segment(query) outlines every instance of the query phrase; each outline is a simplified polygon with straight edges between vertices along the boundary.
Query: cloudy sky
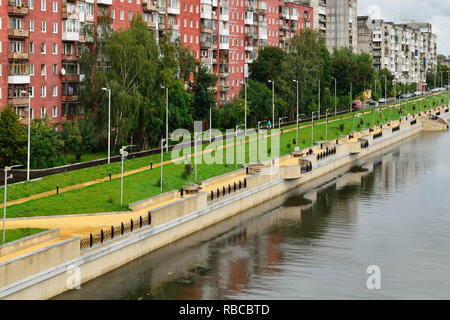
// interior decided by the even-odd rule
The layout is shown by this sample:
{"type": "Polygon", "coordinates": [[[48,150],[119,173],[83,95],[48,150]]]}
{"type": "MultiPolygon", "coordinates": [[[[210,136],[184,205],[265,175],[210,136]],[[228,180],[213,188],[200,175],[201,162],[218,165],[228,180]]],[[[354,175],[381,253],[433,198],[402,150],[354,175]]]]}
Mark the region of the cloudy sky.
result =
{"type": "Polygon", "coordinates": [[[405,19],[413,19],[417,21],[432,23],[433,29],[433,33],[437,34],[438,38],[438,52],[446,55],[450,55],[450,0],[358,0],[358,16],[368,15],[375,18],[379,18],[397,23],[405,19]]]}

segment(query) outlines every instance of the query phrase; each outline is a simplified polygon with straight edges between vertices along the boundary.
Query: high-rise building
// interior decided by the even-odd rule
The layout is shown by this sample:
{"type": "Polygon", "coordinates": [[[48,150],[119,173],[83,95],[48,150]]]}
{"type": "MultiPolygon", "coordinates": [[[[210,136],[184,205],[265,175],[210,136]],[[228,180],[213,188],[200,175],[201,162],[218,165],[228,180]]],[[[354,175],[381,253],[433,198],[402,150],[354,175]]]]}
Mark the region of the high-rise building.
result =
{"type": "Polygon", "coordinates": [[[302,0],[301,3],[308,6],[312,8],[314,13],[313,20],[314,21],[316,25],[315,29],[319,31],[325,40],[326,39],[327,23],[327,0],[302,0]]]}
{"type": "Polygon", "coordinates": [[[356,53],[358,44],[357,39],[358,34],[357,27],[357,0],[327,0],[326,5],[326,44],[330,52],[336,47],[345,47],[350,48],[356,53]]]}
{"type": "Polygon", "coordinates": [[[91,41],[84,32],[86,24],[95,24],[102,13],[108,13],[113,28],[117,31],[128,28],[132,19],[139,13],[143,18],[149,29],[153,29],[158,40],[162,34],[169,32],[173,38],[179,37],[181,44],[189,48],[192,55],[205,64],[218,78],[216,89],[216,97],[219,103],[226,103],[236,97],[241,90],[241,84],[248,75],[249,65],[257,56],[260,49],[266,46],[275,46],[286,48],[288,41],[303,28],[313,28],[313,8],[300,4],[300,0],[290,1],[268,0],[5,0],[0,1],[0,108],[9,105],[13,106],[19,115],[28,117],[28,97],[27,92],[31,92],[31,114],[33,118],[46,116],[55,121],[59,121],[76,113],[85,113],[80,107],[80,84],[84,76],[81,72],[79,61],[85,42],[91,41]]]}
{"type": "Polygon", "coordinates": [[[373,56],[374,69],[379,70],[385,68],[389,70],[395,77],[396,81],[404,83],[410,83],[415,82],[419,84],[419,88],[423,90],[423,86],[426,82],[426,76],[427,72],[434,72],[437,68],[437,38],[432,32],[432,28],[431,24],[425,23],[416,23],[412,21],[406,21],[399,24],[388,22],[378,19],[372,19],[366,16],[358,17],[358,46],[359,52],[366,52],[373,56]]]}

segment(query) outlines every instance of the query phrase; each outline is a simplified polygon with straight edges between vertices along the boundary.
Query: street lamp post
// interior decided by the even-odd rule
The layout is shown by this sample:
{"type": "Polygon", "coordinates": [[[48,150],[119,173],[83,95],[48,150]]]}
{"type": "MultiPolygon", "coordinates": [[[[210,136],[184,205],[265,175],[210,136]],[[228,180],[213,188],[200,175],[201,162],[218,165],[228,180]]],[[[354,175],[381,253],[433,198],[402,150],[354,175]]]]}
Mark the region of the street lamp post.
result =
{"type": "Polygon", "coordinates": [[[166,138],[164,139],[166,143],[166,152],[168,152],[168,87],[162,86],[160,87],[163,89],[165,89],[166,97],[166,138]]]}
{"type": "Polygon", "coordinates": [[[284,118],[285,119],[288,117],[280,117],[279,120],[279,126],[280,136],[281,134],[281,124],[284,118]]]}
{"type": "Polygon", "coordinates": [[[161,160],[160,165],[161,169],[160,178],[160,193],[164,192],[163,191],[163,152],[165,139],[163,138],[161,138],[161,160]]]}
{"type": "MultiPolygon", "coordinates": [[[[28,132],[27,151],[27,181],[31,180],[30,179],[30,154],[31,152],[30,147],[31,127],[31,93],[29,90],[28,95],[29,104],[28,113],[28,132]]],[[[22,89],[21,94],[26,93],[28,93],[22,89]]]]}
{"type": "Polygon", "coordinates": [[[268,121],[266,120],[262,120],[264,121],[258,121],[257,126],[257,163],[259,163],[259,134],[260,124],[268,121]]]}
{"type": "Polygon", "coordinates": [[[268,83],[272,83],[272,126],[274,126],[274,81],[270,80],[268,80],[268,83]]]}
{"type": "Polygon", "coordinates": [[[328,140],[327,135],[328,121],[328,113],[329,109],[326,109],[326,140],[328,140]]]}
{"type": "Polygon", "coordinates": [[[4,209],[3,224],[3,245],[5,242],[5,235],[6,231],[5,227],[6,223],[6,217],[7,197],[7,180],[13,178],[13,176],[12,174],[8,176],[8,170],[9,172],[12,168],[22,166],[20,165],[12,165],[14,166],[5,167],[4,170],[5,175],[4,178],[5,183],[4,190],[4,200],[3,205],[4,209]]]}
{"type": "Polygon", "coordinates": [[[123,201],[123,177],[124,165],[124,161],[126,158],[128,154],[129,153],[125,150],[129,147],[135,146],[133,145],[130,145],[126,146],[122,146],[122,147],[119,152],[120,152],[121,158],[121,192],[120,203],[122,207],[123,201]]]}
{"type": "Polygon", "coordinates": [[[292,81],[296,83],[296,146],[298,146],[298,139],[299,121],[299,84],[298,80],[294,80],[292,81]]]}
{"type": "Polygon", "coordinates": [[[247,131],[247,82],[244,77],[244,82],[242,82],[240,83],[244,85],[244,95],[245,107],[244,114],[245,120],[244,124],[245,126],[244,131],[245,135],[247,131]]]}
{"type": "MultiPolygon", "coordinates": [[[[237,168],[237,147],[238,143],[237,138],[238,140],[238,131],[239,127],[243,126],[243,124],[238,124],[237,126],[236,124],[235,137],[235,168],[237,168]]],[[[244,125],[245,127],[245,124],[244,125]]]]}
{"type": "Polygon", "coordinates": [[[109,88],[105,88],[105,87],[101,89],[104,91],[108,91],[108,164],[110,164],[110,135],[111,129],[110,131],[111,117],[111,91],[109,88]]]}
{"type": "Polygon", "coordinates": [[[387,98],[386,83],[386,75],[381,75],[383,76],[385,81],[384,80],[385,84],[384,82],[385,92],[385,104],[387,104],[387,98]]]}
{"type": "Polygon", "coordinates": [[[314,114],[319,112],[315,111],[313,111],[312,114],[312,125],[311,129],[312,127],[311,140],[311,147],[314,143],[314,114]]]}

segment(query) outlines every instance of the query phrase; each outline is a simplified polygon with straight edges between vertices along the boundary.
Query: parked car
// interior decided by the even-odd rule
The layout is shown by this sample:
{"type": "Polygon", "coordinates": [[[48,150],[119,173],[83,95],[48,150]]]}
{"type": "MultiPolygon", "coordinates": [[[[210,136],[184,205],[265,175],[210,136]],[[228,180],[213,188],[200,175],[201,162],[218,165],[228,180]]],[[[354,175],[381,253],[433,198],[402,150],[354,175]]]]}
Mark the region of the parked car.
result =
{"type": "Polygon", "coordinates": [[[381,104],[385,104],[386,103],[386,99],[382,98],[380,98],[378,102],[381,104]]]}
{"type": "Polygon", "coordinates": [[[374,106],[378,106],[378,102],[372,99],[369,101],[369,104],[374,106]]]}
{"type": "Polygon", "coordinates": [[[355,102],[352,104],[352,109],[355,110],[360,110],[360,106],[361,108],[360,104],[359,104],[355,102]]]}
{"type": "Polygon", "coordinates": [[[415,93],[414,91],[414,96],[418,97],[423,95],[424,93],[421,91],[416,91],[415,93]]]}

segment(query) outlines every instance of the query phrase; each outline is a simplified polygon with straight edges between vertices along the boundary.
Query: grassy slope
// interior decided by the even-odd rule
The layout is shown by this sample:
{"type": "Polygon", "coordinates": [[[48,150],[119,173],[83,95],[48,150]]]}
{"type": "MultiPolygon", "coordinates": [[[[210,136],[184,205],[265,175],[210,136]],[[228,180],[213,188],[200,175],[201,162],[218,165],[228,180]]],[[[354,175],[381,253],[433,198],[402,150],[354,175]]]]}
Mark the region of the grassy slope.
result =
{"type": "MultiPolygon", "coordinates": [[[[38,233],[45,231],[45,229],[29,228],[19,228],[17,229],[12,229],[6,230],[5,240],[5,244],[6,243],[22,238],[38,233]]],[[[0,238],[3,239],[3,230],[0,230],[0,238]]]]}
{"type": "MultiPolygon", "coordinates": [[[[124,206],[120,206],[120,178],[88,187],[8,207],[8,217],[39,216],[46,215],[69,214],[114,211],[127,210],[127,204],[142,199],[159,194],[160,168],[154,169],[124,177],[124,206]]],[[[8,187],[8,194],[14,186],[13,194],[23,194],[19,188],[24,187],[37,193],[35,187],[37,184],[39,190],[45,190],[45,187],[52,183],[59,183],[60,187],[71,182],[76,183],[81,180],[87,181],[92,179],[92,175],[101,178],[105,176],[105,168],[96,167],[63,174],[54,175],[39,181],[8,187]]],[[[170,164],[164,166],[164,176],[163,191],[167,191],[180,188],[193,180],[193,174],[186,180],[180,178],[185,167],[181,165],[170,164]]],[[[223,165],[219,164],[209,165],[203,164],[198,166],[198,174],[197,181],[201,181],[236,169],[234,165],[223,165]]],[[[349,133],[353,128],[353,118],[328,123],[328,139],[332,139],[349,133]],[[344,123],[344,132],[338,128],[340,123],[344,123]]],[[[159,154],[154,156],[130,160],[126,161],[125,170],[137,168],[148,165],[149,157],[153,159],[155,164],[160,158],[159,154]]],[[[295,131],[282,134],[280,155],[292,152],[292,140],[296,135],[295,131]]],[[[299,145],[302,149],[311,145],[311,128],[304,128],[299,131],[299,145]]],[[[321,120],[322,125],[315,121],[314,135],[315,141],[325,139],[325,126],[321,120]]],[[[371,113],[364,116],[367,128],[371,123],[374,115],[371,113]]],[[[361,130],[364,126],[359,124],[360,119],[356,118],[355,130],[361,130]]],[[[380,114],[375,113],[375,122],[383,122],[380,114]]],[[[398,119],[398,113],[392,110],[391,119],[398,119]]],[[[119,173],[120,163],[110,165],[118,170],[112,172],[119,173]]],[[[384,110],[384,117],[389,118],[389,110],[384,110]]],[[[407,111],[413,113],[411,102],[407,111]]],[[[402,112],[406,114],[405,103],[402,112]]],[[[170,153],[164,157],[169,160],[170,153]]],[[[432,101],[441,101],[435,97],[432,101]]],[[[249,157],[247,148],[247,162],[249,157]]]]}

